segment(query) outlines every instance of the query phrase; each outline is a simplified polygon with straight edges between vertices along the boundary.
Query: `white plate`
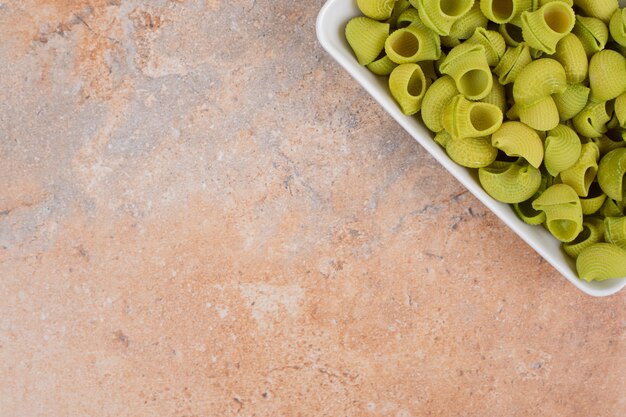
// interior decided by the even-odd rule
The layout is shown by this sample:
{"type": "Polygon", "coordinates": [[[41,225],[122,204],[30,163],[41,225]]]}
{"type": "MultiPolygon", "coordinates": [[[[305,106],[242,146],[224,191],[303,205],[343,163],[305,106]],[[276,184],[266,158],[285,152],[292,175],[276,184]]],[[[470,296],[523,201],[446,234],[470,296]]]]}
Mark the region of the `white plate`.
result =
{"type": "Polygon", "coordinates": [[[528,225],[519,220],[510,207],[491,198],[481,187],[475,174],[451,161],[442,148],[432,140],[432,133],[416,118],[403,115],[389,93],[386,78],[376,76],[358,64],[344,36],[344,29],[348,19],[361,14],[354,0],[328,0],[319,13],[316,26],[318,39],[326,51],[357,80],[390,115],[423,147],[475,196],[574,285],[587,294],[594,296],[605,296],[616,293],[626,285],[626,277],[598,282],[587,283],[577,277],[574,261],[561,250],[560,243],[543,228],[528,225]]]}

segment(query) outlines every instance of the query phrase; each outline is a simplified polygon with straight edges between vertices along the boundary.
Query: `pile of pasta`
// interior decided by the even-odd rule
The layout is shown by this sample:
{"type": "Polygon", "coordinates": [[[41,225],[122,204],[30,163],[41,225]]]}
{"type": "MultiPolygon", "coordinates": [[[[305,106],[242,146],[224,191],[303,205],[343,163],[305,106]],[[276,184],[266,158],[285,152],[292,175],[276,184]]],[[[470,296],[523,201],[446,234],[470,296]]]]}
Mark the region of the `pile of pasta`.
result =
{"type": "Polygon", "coordinates": [[[405,115],[418,114],[451,159],[462,166],[478,170],[478,178],[485,191],[496,200],[510,204],[521,220],[531,225],[543,225],[562,245],[563,250],[575,260],[579,277],[587,281],[626,277],[626,57],[626,10],[615,0],[356,0],[363,15],[352,19],[346,24],[345,35],[359,63],[375,74],[388,77],[389,91],[405,115]]]}

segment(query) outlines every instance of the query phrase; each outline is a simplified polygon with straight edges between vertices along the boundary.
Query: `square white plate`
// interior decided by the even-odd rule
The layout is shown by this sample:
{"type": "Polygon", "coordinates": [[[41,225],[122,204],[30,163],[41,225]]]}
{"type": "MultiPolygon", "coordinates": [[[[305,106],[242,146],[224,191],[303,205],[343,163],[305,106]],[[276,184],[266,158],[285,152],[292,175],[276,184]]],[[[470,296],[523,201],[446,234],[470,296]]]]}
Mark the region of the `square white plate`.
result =
{"type": "Polygon", "coordinates": [[[491,198],[481,187],[475,174],[451,161],[442,148],[432,140],[433,134],[416,118],[403,115],[389,93],[386,78],[376,76],[358,64],[344,36],[344,28],[350,18],[361,15],[355,0],[328,0],[319,13],[316,26],[318,39],[325,50],[359,82],[366,91],[423,147],[475,196],[574,285],[587,294],[594,296],[605,296],[616,293],[626,285],[626,277],[598,282],[587,283],[577,277],[574,261],[561,250],[560,243],[543,228],[528,225],[519,220],[510,207],[491,198]]]}

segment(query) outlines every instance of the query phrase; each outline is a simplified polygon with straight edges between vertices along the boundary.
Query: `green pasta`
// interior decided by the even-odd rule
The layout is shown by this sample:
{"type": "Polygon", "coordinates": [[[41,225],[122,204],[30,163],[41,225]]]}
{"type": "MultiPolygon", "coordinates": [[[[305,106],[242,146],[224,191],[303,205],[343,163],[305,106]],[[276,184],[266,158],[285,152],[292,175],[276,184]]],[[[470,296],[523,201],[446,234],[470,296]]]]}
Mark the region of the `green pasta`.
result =
{"type": "Polygon", "coordinates": [[[583,216],[579,198],[574,189],[565,184],[554,184],[543,192],[532,204],[534,209],[546,212],[546,221],[545,225],[552,235],[562,242],[572,242],[579,234],[583,228],[583,216]]]}
{"type": "Polygon", "coordinates": [[[423,100],[421,113],[423,121],[427,128],[433,132],[439,132],[443,129],[442,118],[444,110],[450,100],[458,94],[455,82],[450,76],[443,76],[435,81],[426,92],[423,100]]]}
{"type": "Polygon", "coordinates": [[[398,64],[394,62],[386,55],[385,55],[380,58],[368,64],[367,63],[367,68],[373,73],[377,75],[381,75],[382,76],[390,74],[394,68],[398,66],[398,64]]]}
{"type": "Polygon", "coordinates": [[[530,199],[520,203],[516,203],[512,204],[514,211],[521,220],[528,224],[533,225],[540,225],[544,223],[546,219],[545,212],[533,209],[532,204],[533,200],[530,199]]]}
{"type": "Polygon", "coordinates": [[[489,137],[469,137],[465,138],[453,139],[446,143],[445,149],[449,157],[458,164],[470,168],[479,168],[488,166],[495,161],[497,154],[497,149],[492,146],[489,137]]]}
{"type": "Polygon", "coordinates": [[[410,0],[414,7],[419,11],[422,21],[438,35],[448,35],[453,24],[473,7],[473,0],[410,0]]]}
{"type": "Polygon", "coordinates": [[[600,156],[603,157],[609,152],[615,149],[626,147],[626,142],[620,138],[616,140],[611,139],[608,135],[603,135],[595,138],[590,138],[590,141],[596,144],[600,152],[600,156]]]}
{"type": "Polygon", "coordinates": [[[604,233],[604,240],[608,243],[612,243],[618,245],[622,247],[626,244],[626,217],[623,216],[619,217],[608,217],[604,219],[605,232],[604,233]]]}
{"type": "Polygon", "coordinates": [[[605,202],[607,198],[606,193],[605,195],[597,185],[597,188],[601,191],[598,193],[593,193],[596,195],[592,195],[592,190],[594,189],[594,184],[598,184],[595,181],[592,185],[589,194],[591,195],[588,197],[580,197],[581,204],[583,215],[591,215],[597,213],[601,209],[605,202]]]}
{"type": "Polygon", "coordinates": [[[535,168],[539,168],[543,160],[544,152],[543,144],[539,136],[536,131],[521,122],[510,121],[502,124],[500,128],[491,136],[491,144],[496,148],[502,151],[507,155],[511,157],[519,157],[523,158],[535,168]]]}
{"type": "Polygon", "coordinates": [[[556,105],[560,119],[563,122],[570,120],[582,111],[587,104],[590,92],[589,88],[580,83],[578,84],[569,84],[563,92],[554,94],[552,97],[556,105]]]}
{"type": "Polygon", "coordinates": [[[607,197],[604,203],[600,209],[600,215],[604,217],[618,217],[624,215],[623,210],[618,203],[614,200],[607,197]]]}
{"type": "Polygon", "coordinates": [[[465,14],[455,21],[450,30],[449,37],[459,40],[464,40],[470,38],[478,27],[486,28],[489,20],[484,16],[480,10],[480,6],[479,1],[475,1],[473,7],[465,14]]]}
{"type": "Polygon", "coordinates": [[[584,280],[590,282],[595,280],[600,281],[613,278],[618,278],[626,276],[626,250],[619,247],[619,246],[608,243],[595,243],[581,252],[576,261],[576,266],[579,277],[584,280]]]}
{"type": "Polygon", "coordinates": [[[359,64],[366,65],[374,61],[379,55],[385,46],[385,41],[389,35],[389,24],[376,21],[367,17],[357,17],[350,20],[347,24],[345,30],[346,39],[356,55],[359,64]]]}
{"type": "MultiPolygon", "coordinates": [[[[390,17],[385,21],[390,24],[392,29],[396,29],[400,27],[398,27],[398,19],[404,12],[410,8],[412,8],[409,0],[396,0],[390,17]]],[[[408,27],[408,24],[404,25],[408,27]]]]}
{"type": "Polygon", "coordinates": [[[441,53],[440,38],[428,28],[416,24],[412,24],[408,26],[397,30],[387,37],[384,47],[386,53],[392,61],[399,64],[410,63],[414,63],[426,60],[434,60],[439,58],[441,53]]]}
{"type": "Polygon", "coordinates": [[[439,69],[442,74],[450,75],[454,80],[459,91],[469,99],[474,100],[479,100],[487,96],[493,85],[493,77],[486,58],[485,49],[482,45],[464,43],[454,48],[453,48],[441,64],[439,69]]]}
{"type": "Polygon", "coordinates": [[[577,258],[583,250],[598,242],[602,242],[604,233],[604,223],[601,219],[592,217],[586,219],[583,223],[583,229],[579,235],[572,241],[567,243],[562,244],[563,249],[571,258],[577,258]]]}
{"type": "Polygon", "coordinates": [[[624,176],[626,172],[626,148],[619,148],[607,153],[600,162],[598,172],[598,181],[600,186],[604,192],[610,198],[617,201],[624,201],[624,176]]]}
{"type": "Polygon", "coordinates": [[[552,96],[546,96],[530,106],[525,107],[519,106],[517,110],[519,116],[519,120],[536,130],[545,131],[555,128],[559,123],[560,119],[558,109],[552,96]]]}
{"type": "Polygon", "coordinates": [[[395,4],[397,0],[357,0],[357,5],[363,14],[368,17],[377,20],[384,20],[390,18],[395,4]]]}
{"type": "Polygon", "coordinates": [[[433,140],[445,149],[450,141],[452,140],[452,138],[449,133],[444,130],[437,132],[433,140]]]}
{"type": "Polygon", "coordinates": [[[413,25],[425,27],[420,18],[419,17],[419,13],[414,7],[409,7],[400,14],[396,20],[396,26],[398,29],[406,27],[410,25],[413,25]]]}
{"type": "Polygon", "coordinates": [[[599,19],[592,17],[588,17],[577,15],[575,25],[572,31],[580,40],[588,57],[601,50],[603,50],[608,40],[609,32],[607,26],[599,19]]]}
{"type": "Polygon", "coordinates": [[[493,72],[499,76],[499,82],[504,85],[514,82],[517,77],[524,67],[532,62],[532,59],[530,53],[530,49],[524,42],[516,46],[508,48],[495,68],[493,72]]]}
{"type": "Polygon", "coordinates": [[[599,149],[593,142],[582,144],[580,156],[574,165],[559,174],[563,183],[569,185],[579,196],[583,197],[587,196],[592,183],[596,177],[598,170],[599,149]]]}
{"type": "Polygon", "coordinates": [[[453,138],[478,137],[491,135],[501,126],[503,119],[503,114],[497,106],[487,103],[469,101],[463,95],[459,94],[451,99],[444,111],[442,120],[444,128],[448,131],[453,138]]]}
{"type": "Polygon", "coordinates": [[[583,45],[576,35],[569,33],[558,42],[556,46],[554,57],[563,67],[565,71],[568,84],[582,83],[586,79],[588,70],[588,60],[583,45]]]}
{"type": "Polygon", "coordinates": [[[408,116],[418,115],[451,161],[477,173],[479,183],[489,196],[510,206],[520,220],[530,225],[542,225],[560,242],[564,253],[575,259],[580,279],[589,281],[626,277],[626,9],[619,8],[616,0],[356,0],[363,15],[349,20],[345,28],[346,39],[358,62],[375,75],[388,77],[389,92],[401,111],[408,116]]]}
{"type": "Polygon", "coordinates": [[[520,15],[524,11],[529,10],[532,6],[534,0],[480,0],[480,8],[485,17],[486,17],[494,23],[503,24],[510,22],[520,15]]]}
{"type": "Polygon", "coordinates": [[[461,44],[462,43],[460,39],[449,36],[442,36],[441,39],[441,43],[443,47],[452,48],[461,44]]]}
{"type": "Polygon", "coordinates": [[[567,87],[566,73],[563,67],[558,61],[547,58],[541,58],[530,63],[521,71],[516,80],[513,87],[513,95],[516,103],[523,107],[532,105],[552,94],[559,93],[563,93],[567,87]]]}
{"type": "Polygon", "coordinates": [[[607,124],[611,120],[612,109],[612,102],[595,102],[590,100],[583,110],[580,112],[572,119],[575,130],[581,135],[586,137],[593,138],[601,136],[608,131],[607,124]]]}
{"type": "Polygon", "coordinates": [[[544,162],[546,169],[551,176],[556,176],[561,172],[573,166],[578,160],[581,154],[582,146],[579,138],[575,131],[566,125],[560,124],[549,132],[544,142],[545,152],[544,162]]]}
{"type": "Polygon", "coordinates": [[[477,28],[473,35],[465,42],[468,44],[479,44],[484,47],[488,65],[491,67],[495,67],[499,62],[506,50],[506,44],[502,35],[497,32],[481,28],[477,28]]]}
{"type": "Polygon", "coordinates": [[[615,99],[614,106],[614,114],[618,122],[619,127],[626,130],[626,93],[623,93],[615,99]]]}
{"type": "Polygon", "coordinates": [[[597,18],[606,23],[607,24],[615,10],[619,8],[618,0],[574,0],[574,4],[583,10],[586,15],[597,18]]]}
{"type": "Polygon", "coordinates": [[[503,114],[507,112],[506,92],[505,87],[500,84],[498,80],[494,80],[492,88],[490,92],[486,97],[481,100],[481,102],[492,104],[498,107],[503,114]]]}
{"type": "Polygon", "coordinates": [[[624,47],[626,47],[626,8],[625,8],[615,10],[610,20],[609,27],[609,31],[611,36],[615,42],[624,47]]]}
{"type": "Polygon", "coordinates": [[[530,47],[549,54],[555,53],[557,43],[573,29],[576,20],[574,12],[572,8],[564,2],[557,1],[547,3],[535,11],[531,12],[527,11],[523,12],[521,16],[523,37],[530,47]]]}
{"type": "Polygon", "coordinates": [[[392,71],[389,78],[389,87],[392,95],[399,105],[403,113],[407,115],[411,115],[416,113],[420,110],[422,102],[427,86],[427,82],[421,67],[416,64],[408,63],[410,64],[401,64],[392,71]]]}
{"type": "Polygon", "coordinates": [[[422,69],[426,78],[428,86],[430,86],[437,78],[438,80],[438,75],[436,72],[434,65],[434,61],[421,61],[417,63],[422,69]]]}
{"type": "Polygon", "coordinates": [[[499,201],[510,204],[523,202],[533,196],[540,187],[542,178],[539,170],[528,164],[523,165],[513,162],[506,162],[496,161],[489,166],[479,169],[479,180],[483,188],[490,196],[499,201]]]}
{"type": "Polygon", "coordinates": [[[503,37],[507,45],[513,47],[517,46],[525,41],[524,40],[521,26],[516,25],[511,23],[507,23],[499,25],[499,32],[503,37]]]}
{"type": "Polygon", "coordinates": [[[589,63],[589,80],[591,91],[591,99],[595,101],[606,101],[614,99],[626,91],[626,58],[619,53],[611,50],[606,49],[594,54],[589,63]]]}

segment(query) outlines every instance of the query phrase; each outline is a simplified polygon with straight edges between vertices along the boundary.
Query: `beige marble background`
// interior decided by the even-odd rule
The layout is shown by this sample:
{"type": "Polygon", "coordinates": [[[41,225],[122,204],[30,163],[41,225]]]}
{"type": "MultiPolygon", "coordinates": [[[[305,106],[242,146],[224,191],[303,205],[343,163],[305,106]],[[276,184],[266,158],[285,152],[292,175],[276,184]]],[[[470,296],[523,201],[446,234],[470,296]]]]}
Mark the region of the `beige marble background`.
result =
{"type": "Polygon", "coordinates": [[[0,416],[33,416],[626,416],[626,321],[624,293],[598,300],[580,293],[471,196],[370,99],[317,45],[313,24],[323,1],[247,0],[0,0],[0,416]]]}

